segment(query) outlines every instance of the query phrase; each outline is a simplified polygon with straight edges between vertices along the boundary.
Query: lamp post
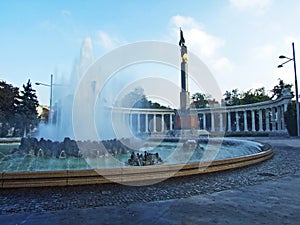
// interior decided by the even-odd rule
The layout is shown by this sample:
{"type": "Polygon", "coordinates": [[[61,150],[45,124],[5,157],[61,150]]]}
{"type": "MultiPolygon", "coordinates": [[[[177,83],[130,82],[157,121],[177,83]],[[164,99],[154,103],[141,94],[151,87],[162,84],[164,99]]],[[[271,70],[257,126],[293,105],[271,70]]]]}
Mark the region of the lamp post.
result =
{"type": "Polygon", "coordinates": [[[298,96],[299,98],[298,91],[297,73],[296,70],[296,63],[295,54],[294,43],[292,43],[293,57],[294,58],[290,58],[282,55],[278,57],[281,59],[288,59],[287,61],[279,65],[278,64],[278,68],[284,67],[283,66],[283,65],[291,61],[295,62],[294,63],[294,68],[295,82],[295,86],[296,104],[296,109],[297,131],[297,135],[299,138],[300,134],[300,127],[299,110],[299,103],[298,96]]]}
{"type": "Polygon", "coordinates": [[[50,99],[49,112],[49,116],[48,114],[49,119],[49,123],[52,124],[52,105],[53,89],[53,74],[51,74],[50,85],[48,84],[46,84],[38,82],[34,83],[37,85],[41,85],[45,86],[50,87],[50,99]]]}

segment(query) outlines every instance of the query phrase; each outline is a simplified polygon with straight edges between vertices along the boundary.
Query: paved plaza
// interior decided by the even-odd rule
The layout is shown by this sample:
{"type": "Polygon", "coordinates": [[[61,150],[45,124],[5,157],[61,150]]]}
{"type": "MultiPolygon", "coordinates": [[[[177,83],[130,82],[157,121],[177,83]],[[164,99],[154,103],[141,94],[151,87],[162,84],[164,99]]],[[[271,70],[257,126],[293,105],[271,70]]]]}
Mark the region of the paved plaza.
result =
{"type": "Polygon", "coordinates": [[[0,190],[0,200],[1,206],[0,225],[31,224],[141,224],[239,224],[300,224],[300,139],[294,138],[273,137],[269,138],[247,138],[253,140],[272,144],[275,154],[273,158],[263,163],[239,169],[211,174],[172,179],[152,186],[136,187],[129,187],[120,185],[67,187],[61,188],[11,189],[0,190]]]}

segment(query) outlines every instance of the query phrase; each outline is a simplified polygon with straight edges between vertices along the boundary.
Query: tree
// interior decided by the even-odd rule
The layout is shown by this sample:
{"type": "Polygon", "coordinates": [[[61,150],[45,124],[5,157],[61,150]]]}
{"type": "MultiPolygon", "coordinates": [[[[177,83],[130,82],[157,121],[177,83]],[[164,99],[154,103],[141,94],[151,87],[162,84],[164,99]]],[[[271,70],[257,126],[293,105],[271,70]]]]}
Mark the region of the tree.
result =
{"type": "Polygon", "coordinates": [[[13,127],[14,127],[15,123],[15,108],[19,94],[19,88],[15,87],[14,87],[10,84],[8,84],[4,81],[0,81],[0,125],[1,123],[0,130],[0,136],[5,136],[8,134],[8,130],[13,127]]]}
{"type": "MultiPolygon", "coordinates": [[[[292,84],[288,84],[284,83],[284,81],[280,79],[279,80],[279,84],[274,86],[274,87],[271,91],[273,94],[271,98],[272,100],[275,96],[277,98],[281,97],[283,93],[283,89],[287,88],[291,89],[292,85],[293,86],[292,84]]],[[[292,95],[294,94],[292,93],[291,93],[292,95]]]]}
{"type": "Polygon", "coordinates": [[[29,79],[26,85],[23,85],[23,89],[18,99],[18,103],[16,109],[16,115],[18,122],[17,126],[24,134],[25,137],[28,131],[29,131],[38,125],[39,120],[38,119],[38,114],[36,109],[39,104],[37,98],[35,91],[32,87],[31,83],[29,79]]]}
{"type": "Polygon", "coordinates": [[[144,92],[143,88],[139,87],[138,87],[123,97],[117,104],[118,106],[130,108],[150,108],[161,109],[165,109],[168,107],[163,106],[156,102],[153,103],[151,100],[148,100],[144,93],[144,92]]]}
{"type": "Polygon", "coordinates": [[[196,93],[192,95],[192,100],[191,107],[194,108],[204,108],[208,107],[208,97],[204,94],[200,93],[196,93]]]}
{"type": "Polygon", "coordinates": [[[233,89],[231,92],[227,91],[226,91],[224,95],[225,97],[225,102],[226,106],[240,105],[241,103],[240,97],[240,93],[238,93],[238,89],[233,89]]]}
{"type": "Polygon", "coordinates": [[[270,100],[270,97],[266,94],[264,86],[260,88],[254,90],[254,91],[251,89],[245,92],[240,94],[240,102],[242,105],[245,104],[249,104],[261,102],[270,100]]]}
{"type": "Polygon", "coordinates": [[[286,126],[289,133],[289,135],[294,136],[298,135],[297,134],[297,123],[294,121],[297,121],[296,116],[296,105],[295,101],[293,101],[288,104],[287,110],[288,111],[284,112],[284,118],[286,122],[286,126]]]}

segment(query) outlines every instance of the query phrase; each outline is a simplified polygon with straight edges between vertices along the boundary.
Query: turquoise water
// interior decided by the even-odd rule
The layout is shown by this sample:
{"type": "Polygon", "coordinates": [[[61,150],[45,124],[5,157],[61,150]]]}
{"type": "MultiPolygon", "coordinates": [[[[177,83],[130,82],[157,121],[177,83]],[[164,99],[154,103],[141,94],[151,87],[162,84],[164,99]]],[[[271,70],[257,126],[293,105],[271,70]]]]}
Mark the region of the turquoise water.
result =
{"type": "MultiPolygon", "coordinates": [[[[10,154],[13,149],[19,146],[15,144],[0,144],[0,172],[17,171],[38,171],[61,170],[84,169],[91,169],[112,168],[129,167],[125,164],[130,157],[130,152],[113,156],[110,155],[92,158],[78,158],[74,157],[64,158],[45,158],[41,156],[39,157],[27,155],[28,156],[22,156],[18,154],[10,154]]],[[[201,144],[195,149],[194,147],[188,147],[182,148],[184,143],[162,142],[161,143],[155,142],[147,142],[147,147],[140,148],[136,153],[143,154],[145,150],[150,153],[154,153],[158,152],[164,164],[173,164],[191,162],[208,161],[232,158],[254,154],[261,151],[261,145],[257,143],[245,141],[241,142],[242,141],[235,142],[229,141],[231,142],[224,142],[221,146],[217,143],[201,144]]]]}

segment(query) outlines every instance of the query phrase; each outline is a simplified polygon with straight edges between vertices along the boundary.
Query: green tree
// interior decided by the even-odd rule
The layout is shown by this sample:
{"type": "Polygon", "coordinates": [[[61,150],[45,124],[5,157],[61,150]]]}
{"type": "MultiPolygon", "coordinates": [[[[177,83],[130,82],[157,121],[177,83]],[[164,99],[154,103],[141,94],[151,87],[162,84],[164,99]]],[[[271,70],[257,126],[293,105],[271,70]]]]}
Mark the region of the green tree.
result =
{"type": "Polygon", "coordinates": [[[297,123],[295,122],[296,120],[296,105],[295,101],[293,101],[288,104],[287,110],[284,114],[284,118],[286,122],[287,129],[289,133],[289,135],[294,136],[298,135],[297,134],[297,123]]]}
{"type": "MultiPolygon", "coordinates": [[[[272,100],[275,96],[277,98],[281,97],[283,92],[282,93],[283,89],[287,88],[291,89],[292,85],[293,86],[292,84],[288,84],[284,83],[284,81],[280,79],[279,80],[279,84],[274,86],[274,87],[271,91],[273,94],[271,98],[272,100]]],[[[293,96],[293,93],[292,94],[293,96]]]]}
{"type": "Polygon", "coordinates": [[[224,95],[225,97],[225,102],[226,106],[240,105],[241,104],[240,93],[239,94],[238,89],[233,89],[231,92],[227,91],[226,91],[224,95]]]}
{"type": "Polygon", "coordinates": [[[150,99],[149,101],[144,93],[144,92],[143,88],[139,87],[137,87],[122,98],[117,104],[119,106],[129,108],[150,108],[161,109],[165,109],[168,107],[163,106],[156,102],[152,102],[150,99]]]}
{"type": "Polygon", "coordinates": [[[194,108],[204,108],[208,107],[208,96],[204,94],[200,93],[196,92],[198,93],[193,94],[192,96],[192,100],[191,107],[194,108]]]}
{"type": "Polygon", "coordinates": [[[36,109],[39,104],[37,98],[35,91],[32,87],[31,83],[29,79],[26,85],[23,85],[23,89],[19,97],[19,101],[17,105],[16,115],[18,122],[17,126],[24,135],[25,137],[28,132],[29,131],[37,126],[39,121],[38,116],[37,110],[36,109]]]}
{"type": "Polygon", "coordinates": [[[17,99],[19,95],[19,89],[16,87],[14,87],[10,84],[8,84],[4,81],[0,81],[0,132],[0,136],[5,136],[8,134],[8,130],[13,127],[14,127],[15,123],[15,107],[17,103],[17,99]]]}
{"type": "Polygon", "coordinates": [[[270,100],[270,97],[267,95],[264,87],[260,87],[262,88],[255,89],[254,91],[251,89],[245,92],[240,94],[240,102],[242,105],[245,104],[249,104],[266,101],[270,100]]]}

